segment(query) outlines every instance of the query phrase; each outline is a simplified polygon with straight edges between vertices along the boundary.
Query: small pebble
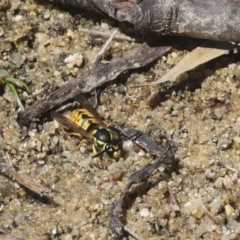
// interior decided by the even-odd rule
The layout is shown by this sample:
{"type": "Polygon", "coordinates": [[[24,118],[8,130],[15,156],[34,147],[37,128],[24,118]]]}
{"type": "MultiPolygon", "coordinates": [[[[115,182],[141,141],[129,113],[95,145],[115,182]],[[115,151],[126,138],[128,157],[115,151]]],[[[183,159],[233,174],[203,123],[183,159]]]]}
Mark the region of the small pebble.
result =
{"type": "Polygon", "coordinates": [[[235,211],[233,207],[229,204],[225,205],[225,211],[227,216],[231,216],[235,211]]]}
{"type": "Polygon", "coordinates": [[[194,199],[190,201],[186,203],[185,203],[184,207],[185,207],[184,211],[188,213],[190,213],[197,218],[200,219],[203,215],[205,211],[205,208],[203,203],[201,199],[194,199]]]}
{"type": "Polygon", "coordinates": [[[115,181],[121,181],[121,180],[123,176],[123,171],[121,170],[116,170],[112,175],[112,180],[115,181]]]}
{"type": "Polygon", "coordinates": [[[109,25],[106,23],[101,23],[101,28],[105,30],[109,30],[109,25]]]}
{"type": "Polygon", "coordinates": [[[24,58],[23,58],[21,53],[20,52],[16,52],[12,54],[11,61],[16,67],[16,68],[20,68],[20,67],[23,63],[24,62],[24,58]]]}
{"type": "Polygon", "coordinates": [[[144,217],[148,217],[150,213],[148,209],[146,208],[144,208],[140,210],[140,216],[144,217]]]}
{"type": "Polygon", "coordinates": [[[71,234],[66,234],[68,235],[65,235],[64,239],[67,240],[72,240],[73,239],[71,234]]]}
{"type": "Polygon", "coordinates": [[[69,68],[73,68],[75,66],[80,67],[82,63],[83,59],[83,58],[82,54],[76,53],[69,55],[68,57],[64,59],[64,62],[67,63],[67,67],[69,68]]]}
{"type": "Polygon", "coordinates": [[[44,14],[44,18],[43,16],[44,20],[48,20],[50,17],[51,16],[50,13],[49,9],[47,9],[44,14]]]}

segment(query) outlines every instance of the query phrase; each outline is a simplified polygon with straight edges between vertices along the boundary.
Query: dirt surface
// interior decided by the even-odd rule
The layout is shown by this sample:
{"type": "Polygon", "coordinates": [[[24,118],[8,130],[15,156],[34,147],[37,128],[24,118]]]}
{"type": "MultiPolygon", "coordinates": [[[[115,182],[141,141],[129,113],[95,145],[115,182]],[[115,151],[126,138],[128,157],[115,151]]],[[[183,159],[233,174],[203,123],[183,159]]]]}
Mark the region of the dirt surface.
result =
{"type": "MultiPolygon", "coordinates": [[[[97,110],[102,118],[115,124],[126,123],[144,132],[148,132],[160,144],[171,144],[177,147],[175,157],[178,162],[172,171],[163,166],[145,183],[132,189],[126,208],[125,218],[127,227],[145,239],[239,239],[240,232],[239,213],[240,206],[239,199],[240,137],[239,92],[240,68],[237,55],[228,55],[211,62],[179,77],[176,82],[158,86],[135,88],[129,86],[147,83],[158,79],[174,66],[190,51],[201,42],[195,39],[180,39],[170,52],[150,66],[127,74],[102,89],[97,110]],[[160,91],[159,96],[154,103],[154,107],[149,106],[149,97],[160,91]],[[219,163],[235,169],[226,168],[219,163]]],[[[12,93],[6,84],[0,87],[0,150],[1,162],[13,167],[17,172],[51,190],[49,199],[34,194],[5,175],[0,175],[0,232],[22,239],[112,239],[108,226],[110,208],[116,202],[124,188],[128,177],[135,171],[155,160],[131,141],[124,143],[124,149],[129,151],[118,161],[114,163],[104,156],[104,161],[91,159],[92,150],[90,143],[84,143],[79,147],[80,140],[63,132],[50,116],[44,116],[38,124],[32,124],[29,129],[19,127],[16,120],[19,109],[12,93]]],[[[10,0],[4,0],[0,5],[0,78],[4,80],[8,76],[19,78],[28,85],[31,91],[29,95],[22,87],[17,89],[24,106],[30,105],[37,100],[45,99],[58,86],[64,84],[62,73],[68,77],[68,81],[91,68],[97,54],[108,37],[109,33],[122,25],[105,18],[101,18],[79,11],[80,15],[76,16],[77,9],[68,9],[45,2],[10,0]],[[101,33],[106,33],[106,37],[98,37],[89,30],[95,30],[101,33]],[[83,28],[89,31],[83,33],[83,28]]],[[[114,39],[104,58],[106,61],[123,56],[133,49],[138,44],[130,40],[114,39]]],[[[62,112],[68,115],[71,108],[62,112]]]]}

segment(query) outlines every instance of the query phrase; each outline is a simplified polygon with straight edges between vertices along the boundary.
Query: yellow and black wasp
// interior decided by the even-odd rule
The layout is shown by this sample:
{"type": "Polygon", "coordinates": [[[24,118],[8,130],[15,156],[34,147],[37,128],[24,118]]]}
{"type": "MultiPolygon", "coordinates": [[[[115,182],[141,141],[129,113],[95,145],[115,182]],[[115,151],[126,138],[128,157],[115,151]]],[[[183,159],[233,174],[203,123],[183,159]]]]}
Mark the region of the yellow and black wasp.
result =
{"type": "Polygon", "coordinates": [[[99,157],[102,153],[106,152],[109,157],[114,159],[118,159],[121,155],[121,143],[126,140],[136,136],[136,134],[126,137],[122,139],[118,138],[115,138],[115,134],[113,132],[113,128],[108,127],[103,121],[98,114],[91,104],[88,102],[86,98],[79,94],[74,99],[81,104],[82,108],[74,110],[69,118],[68,118],[57,112],[52,112],[51,114],[53,118],[63,126],[71,130],[75,133],[79,134],[89,140],[93,140],[93,152],[96,154],[92,157],[99,157]]]}

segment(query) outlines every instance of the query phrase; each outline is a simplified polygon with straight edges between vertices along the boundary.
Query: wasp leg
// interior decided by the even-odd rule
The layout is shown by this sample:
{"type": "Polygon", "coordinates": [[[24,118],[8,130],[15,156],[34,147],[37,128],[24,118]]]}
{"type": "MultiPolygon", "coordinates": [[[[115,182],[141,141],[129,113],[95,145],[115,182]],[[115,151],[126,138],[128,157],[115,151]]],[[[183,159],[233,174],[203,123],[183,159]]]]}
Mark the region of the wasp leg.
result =
{"type": "MultiPolygon", "coordinates": [[[[82,139],[75,149],[77,152],[79,150],[81,146],[85,143],[86,145],[88,142],[88,140],[86,139],[82,139]]],[[[76,133],[76,135],[77,135],[77,134],[76,133]]],[[[78,134],[78,136],[79,136],[79,135],[78,134]]],[[[81,135],[80,134],[80,136],[81,136],[81,135]]]]}
{"type": "Polygon", "coordinates": [[[63,126],[59,124],[60,125],[59,128],[60,132],[64,132],[63,133],[68,135],[77,137],[81,139],[83,138],[81,134],[77,133],[71,132],[66,131],[64,127],[63,126]]]}
{"type": "MultiPolygon", "coordinates": [[[[74,151],[79,151],[81,146],[85,143],[86,144],[89,142],[85,139],[82,139],[78,145],[74,148],[74,151]]],[[[85,146],[84,147],[85,149],[85,146]]]]}
{"type": "Polygon", "coordinates": [[[85,143],[86,145],[89,141],[88,140],[82,137],[83,136],[77,133],[70,133],[64,130],[63,131],[64,133],[71,136],[78,137],[81,141],[80,142],[75,149],[76,151],[80,149],[81,145],[85,143]]]}
{"type": "Polygon", "coordinates": [[[76,133],[70,133],[64,130],[63,131],[64,133],[70,136],[79,137],[77,138],[81,139],[80,145],[82,143],[86,143],[87,141],[88,140],[84,139],[83,138],[80,134],[76,133]]]}
{"type": "Polygon", "coordinates": [[[111,127],[112,123],[108,123],[107,126],[107,127],[111,127]]]}
{"type": "MultiPolygon", "coordinates": [[[[101,169],[105,168],[104,167],[103,162],[101,157],[100,157],[96,159],[95,158],[94,164],[95,166],[101,169]]],[[[90,155],[93,157],[94,159],[94,157],[98,152],[96,147],[94,143],[93,142],[92,147],[93,154],[90,155]]]]}
{"type": "Polygon", "coordinates": [[[96,148],[95,144],[92,144],[92,149],[95,156],[97,153],[98,153],[96,148]]]}

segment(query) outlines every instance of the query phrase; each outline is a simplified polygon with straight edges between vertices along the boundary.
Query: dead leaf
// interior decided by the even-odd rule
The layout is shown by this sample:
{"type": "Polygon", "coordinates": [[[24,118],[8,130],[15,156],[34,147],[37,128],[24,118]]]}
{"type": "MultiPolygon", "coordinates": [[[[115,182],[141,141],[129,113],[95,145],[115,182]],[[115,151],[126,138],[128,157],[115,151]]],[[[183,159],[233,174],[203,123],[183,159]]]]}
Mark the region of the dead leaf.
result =
{"type": "Polygon", "coordinates": [[[200,65],[218,57],[222,55],[227,54],[228,54],[230,49],[231,51],[234,47],[232,44],[228,43],[215,43],[215,47],[211,47],[212,43],[213,42],[207,42],[202,46],[200,46],[196,48],[185,56],[180,62],[167,73],[165,75],[155,82],[149,84],[143,85],[137,85],[140,86],[148,86],[155,85],[168,81],[175,81],[178,76],[183,73],[191,70],[200,65]]]}

